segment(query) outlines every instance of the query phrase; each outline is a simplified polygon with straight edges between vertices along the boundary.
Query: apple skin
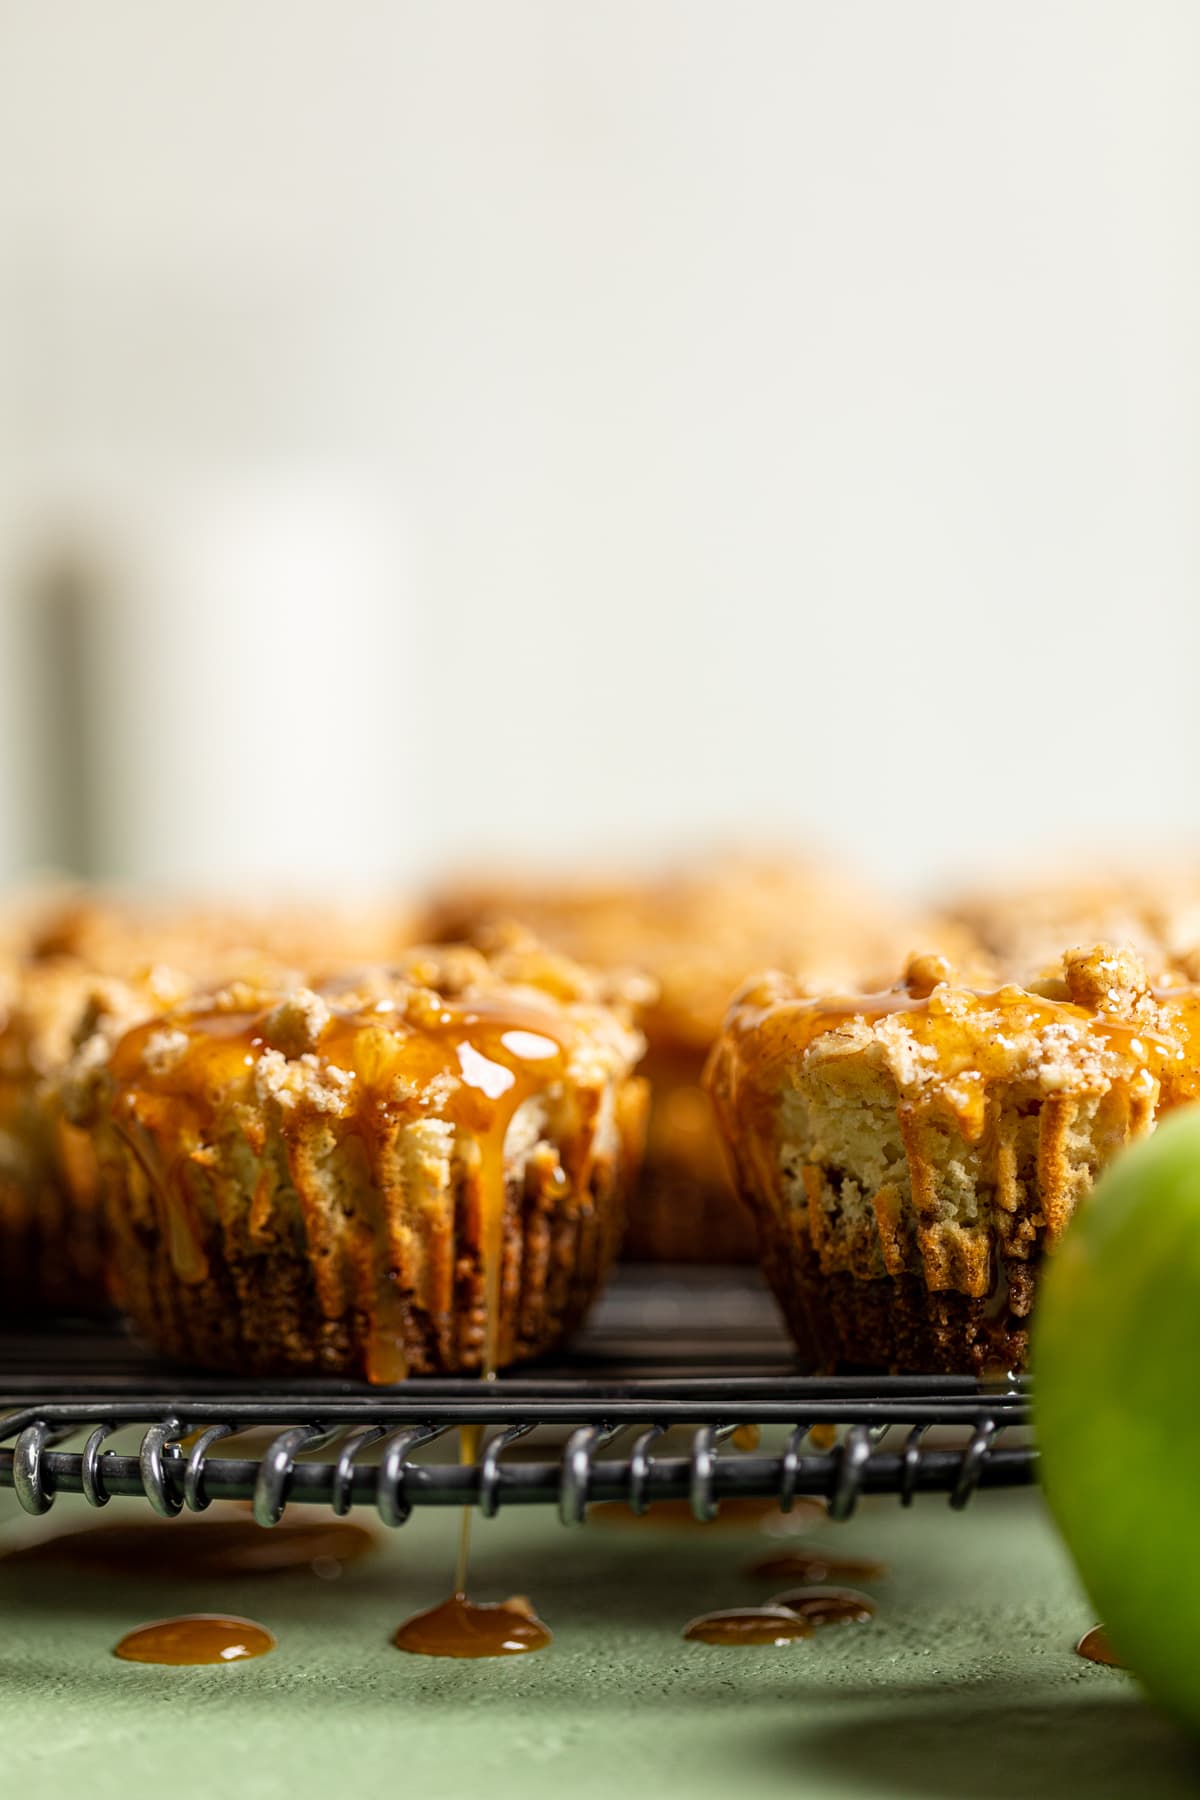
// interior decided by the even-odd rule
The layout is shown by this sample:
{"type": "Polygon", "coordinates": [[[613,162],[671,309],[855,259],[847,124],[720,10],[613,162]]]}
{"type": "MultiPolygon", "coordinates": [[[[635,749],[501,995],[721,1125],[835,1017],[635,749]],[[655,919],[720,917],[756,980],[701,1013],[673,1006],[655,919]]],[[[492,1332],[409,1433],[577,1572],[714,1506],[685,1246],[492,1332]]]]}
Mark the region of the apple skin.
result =
{"type": "Polygon", "coordinates": [[[1092,1601],[1119,1656],[1158,1704],[1200,1733],[1200,1107],[1187,1107],[1117,1159],[1079,1210],[1040,1283],[1033,1337],[1034,1410],[1045,1494],[1092,1601]]]}

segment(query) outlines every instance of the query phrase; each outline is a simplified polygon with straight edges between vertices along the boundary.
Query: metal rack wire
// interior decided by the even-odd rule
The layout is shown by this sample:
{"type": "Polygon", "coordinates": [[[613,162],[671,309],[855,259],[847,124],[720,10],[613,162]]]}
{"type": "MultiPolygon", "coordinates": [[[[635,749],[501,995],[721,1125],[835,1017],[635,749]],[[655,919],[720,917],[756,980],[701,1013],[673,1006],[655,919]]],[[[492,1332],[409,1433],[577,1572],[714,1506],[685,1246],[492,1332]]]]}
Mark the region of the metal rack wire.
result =
{"type": "Polygon", "coordinates": [[[712,1519],[724,1497],[775,1497],[786,1510],[800,1494],[824,1497],[834,1518],[847,1518],[862,1494],[891,1493],[907,1505],[920,1493],[942,1493],[961,1509],[978,1489],[1030,1484],[1036,1477],[1025,1382],[1016,1378],[994,1387],[955,1377],[822,1377],[803,1373],[755,1276],[702,1269],[672,1277],[631,1269],[618,1279],[567,1360],[484,1383],[477,1378],[419,1379],[385,1390],[345,1381],[278,1381],[267,1385],[171,1372],[121,1335],[79,1329],[0,1339],[0,1476],[29,1513],[44,1513],[59,1493],[80,1493],[95,1508],[118,1496],[140,1496],[164,1517],[205,1509],[215,1499],[249,1499],[260,1525],[276,1524],[290,1501],[323,1503],[340,1515],[370,1505],[388,1526],[402,1525],[417,1505],[475,1505],[487,1516],[516,1504],[549,1504],[565,1524],[582,1524],[591,1502],[622,1501],[639,1514],[659,1500],[687,1500],[698,1520],[712,1519]],[[438,1461],[438,1445],[466,1423],[488,1426],[475,1462],[438,1461]],[[770,1450],[732,1453],[726,1446],[739,1424],[779,1427],[770,1450]],[[818,1426],[839,1428],[835,1443],[813,1442],[818,1426]],[[109,1442],[136,1436],[128,1449],[109,1442]]]}

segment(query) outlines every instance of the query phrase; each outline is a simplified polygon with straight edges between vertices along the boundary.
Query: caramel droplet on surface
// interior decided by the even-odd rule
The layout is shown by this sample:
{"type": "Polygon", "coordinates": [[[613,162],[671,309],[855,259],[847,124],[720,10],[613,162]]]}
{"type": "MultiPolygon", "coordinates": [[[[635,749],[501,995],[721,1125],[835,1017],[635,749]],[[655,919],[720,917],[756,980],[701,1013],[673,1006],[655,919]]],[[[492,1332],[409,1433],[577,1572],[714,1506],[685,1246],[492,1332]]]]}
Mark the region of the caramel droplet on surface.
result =
{"type": "Polygon", "coordinates": [[[827,1451],[833,1448],[837,1442],[837,1426],[832,1423],[818,1423],[812,1427],[808,1435],[810,1442],[814,1448],[820,1451],[827,1451]]]}
{"type": "Polygon", "coordinates": [[[777,1553],[755,1562],[746,1571],[749,1576],[806,1585],[838,1581],[875,1581],[885,1578],[888,1572],[886,1565],[873,1560],[839,1555],[833,1551],[812,1550],[777,1553]]]}
{"type": "Polygon", "coordinates": [[[552,1642],[552,1634],[523,1596],[515,1596],[503,1603],[485,1604],[469,1601],[464,1594],[457,1594],[435,1607],[412,1617],[398,1628],[392,1639],[394,1646],[411,1654],[466,1659],[517,1655],[542,1649],[552,1642]]]}
{"type": "Polygon", "coordinates": [[[718,1610],[689,1621],[681,1635],[687,1640],[722,1646],[782,1646],[812,1637],[815,1628],[809,1620],[778,1606],[718,1610]]]}
{"type": "Polygon", "coordinates": [[[866,1595],[855,1590],[835,1587],[796,1587],[773,1596],[767,1604],[790,1611],[807,1620],[815,1627],[868,1621],[876,1611],[875,1603],[866,1595]]]}
{"type": "Polygon", "coordinates": [[[754,1424],[745,1424],[737,1427],[731,1434],[730,1441],[737,1450],[744,1453],[752,1452],[759,1447],[761,1436],[760,1427],[754,1424]]]}
{"type": "Polygon", "coordinates": [[[1089,1629],[1080,1639],[1076,1646],[1076,1651],[1079,1656],[1102,1665],[1120,1669],[1125,1667],[1118,1657],[1102,1625],[1098,1625],[1089,1629]]]}
{"type": "Polygon", "coordinates": [[[177,1666],[228,1663],[265,1655],[276,1647],[276,1640],[264,1627],[248,1619],[216,1614],[190,1614],[148,1623],[126,1634],[115,1647],[113,1654],[123,1660],[151,1664],[177,1666]]]}

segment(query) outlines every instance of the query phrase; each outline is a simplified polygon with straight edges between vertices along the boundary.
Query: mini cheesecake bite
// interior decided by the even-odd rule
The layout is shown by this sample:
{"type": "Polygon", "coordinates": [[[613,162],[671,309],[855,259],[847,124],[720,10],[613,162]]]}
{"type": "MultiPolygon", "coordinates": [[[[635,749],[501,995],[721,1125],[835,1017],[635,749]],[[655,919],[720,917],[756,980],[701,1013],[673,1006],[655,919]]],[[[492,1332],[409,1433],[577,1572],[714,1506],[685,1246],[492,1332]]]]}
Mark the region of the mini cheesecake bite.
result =
{"type": "Polygon", "coordinates": [[[468,948],[407,951],[393,967],[289,986],[240,981],[141,1024],[114,1047],[91,1099],[115,1177],[105,1186],[105,1207],[118,1299],[148,1340],[183,1362],[262,1373],[319,1369],[393,1383],[408,1374],[496,1368],[549,1350],[579,1321],[603,1280],[617,1240],[644,1130],[645,1087],[633,1074],[643,1043],[621,998],[573,964],[529,947],[488,957],[468,948]]]}
{"type": "Polygon", "coordinates": [[[748,985],[733,1004],[707,1070],[707,1083],[742,1193],[757,1221],[763,1264],[799,1344],[822,1361],[934,1372],[1024,1368],[1037,1272],[1101,1171],[1124,1144],[1148,1131],[1165,1111],[1200,1094],[1200,995],[1188,984],[1152,986],[1142,960],[1130,949],[1103,945],[1070,951],[1036,985],[967,986],[940,955],[911,957],[901,982],[878,994],[810,997],[786,976],[764,976],[748,985]]]}

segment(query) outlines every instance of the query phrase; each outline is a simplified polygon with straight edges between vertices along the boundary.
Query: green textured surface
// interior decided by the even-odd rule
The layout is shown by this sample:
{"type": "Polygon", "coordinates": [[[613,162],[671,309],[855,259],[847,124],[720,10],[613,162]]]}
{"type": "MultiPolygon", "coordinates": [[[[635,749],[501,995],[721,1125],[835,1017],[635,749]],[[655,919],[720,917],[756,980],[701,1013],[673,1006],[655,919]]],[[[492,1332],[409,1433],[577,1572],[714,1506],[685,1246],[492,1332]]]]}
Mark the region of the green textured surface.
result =
{"type": "MultiPolygon", "coordinates": [[[[767,1597],[744,1565],[776,1545],[755,1530],[589,1527],[569,1533],[542,1510],[515,1511],[476,1528],[475,1591],[482,1599],[529,1591],[557,1636],[542,1655],[474,1665],[407,1658],[389,1647],[389,1632],[404,1615],[444,1596],[456,1521],[446,1512],[423,1514],[335,1582],[308,1573],[156,1583],[0,1563],[0,1726],[5,1792],[105,1799],[163,1792],[178,1800],[225,1791],[250,1800],[279,1795],[641,1795],[972,1796],[1175,1796],[1200,1791],[1200,1756],[1141,1700],[1127,1676],[1080,1662],[1071,1645],[1092,1618],[1035,1496],[990,1496],[959,1517],[931,1498],[906,1515],[893,1500],[868,1503],[850,1525],[817,1527],[844,1550],[882,1556],[892,1572],[875,1586],[879,1618],[784,1649],[723,1650],[681,1642],[678,1628],[696,1611],[767,1597]],[[183,1610],[233,1611],[261,1619],[280,1639],[274,1655],[231,1667],[162,1670],[116,1662],[110,1650],[124,1628],[183,1610]]],[[[0,1509],[0,1540],[9,1545],[81,1523],[82,1505],[62,1500],[44,1521],[22,1520],[6,1495],[0,1509]]],[[[133,1502],[112,1503],[107,1519],[139,1517],[133,1502]]]]}

